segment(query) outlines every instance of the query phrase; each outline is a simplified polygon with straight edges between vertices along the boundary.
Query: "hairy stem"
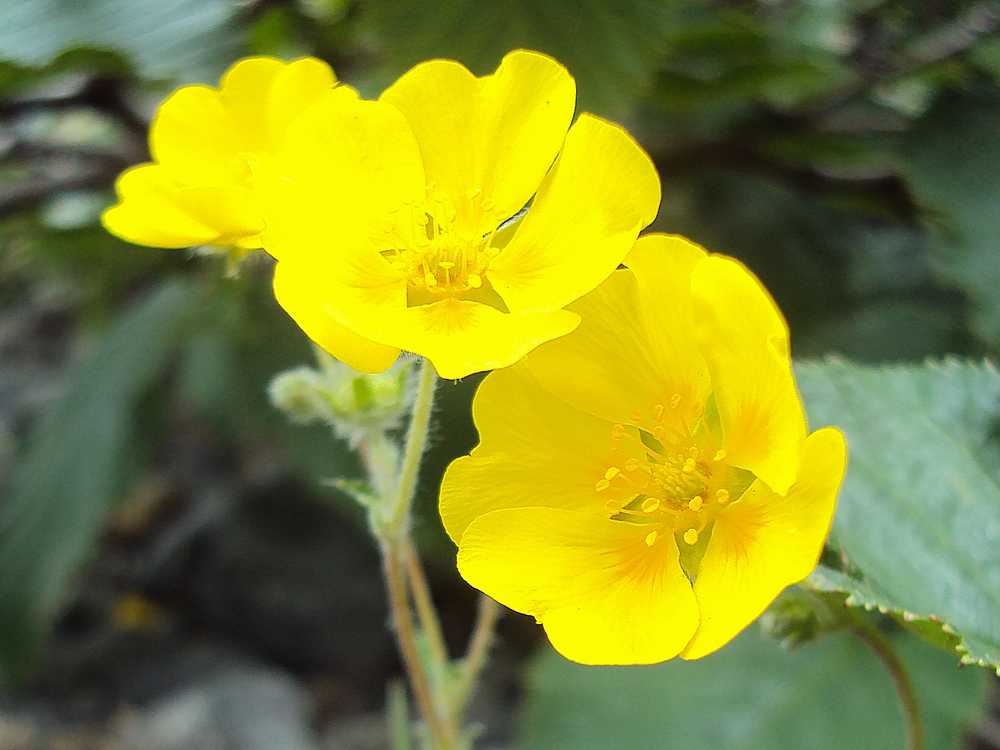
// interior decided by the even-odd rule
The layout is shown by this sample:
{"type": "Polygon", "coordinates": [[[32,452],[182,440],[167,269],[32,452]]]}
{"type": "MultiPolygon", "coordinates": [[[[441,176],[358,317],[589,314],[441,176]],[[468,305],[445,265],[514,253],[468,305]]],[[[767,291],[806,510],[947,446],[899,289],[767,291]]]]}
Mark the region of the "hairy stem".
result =
{"type": "MultiPolygon", "coordinates": [[[[453,713],[435,691],[436,685],[429,675],[418,648],[417,635],[408,588],[408,572],[412,567],[411,558],[415,559],[410,538],[410,512],[419,476],[420,465],[426,446],[437,376],[432,364],[425,360],[422,364],[403,455],[399,470],[399,479],[376,527],[381,544],[384,571],[398,646],[416,700],[436,750],[453,750],[457,747],[458,737],[453,713]]],[[[426,591],[414,592],[418,609],[427,608],[433,613],[433,609],[426,591]]]]}
{"type": "Polygon", "coordinates": [[[407,543],[405,553],[410,587],[419,621],[435,666],[439,670],[438,674],[442,674],[447,667],[449,662],[447,649],[424,571],[413,543],[407,543]]]}
{"type": "Polygon", "coordinates": [[[858,622],[852,628],[852,632],[863,641],[880,660],[890,675],[896,689],[904,721],[905,743],[906,750],[923,750],[924,746],[923,725],[913,686],[906,669],[887,638],[878,630],[867,623],[858,622]]]}
{"type": "Polygon", "coordinates": [[[500,605],[483,594],[480,599],[477,618],[454,695],[455,714],[461,715],[473,695],[481,673],[486,663],[493,640],[496,626],[502,611],[500,605]]]}

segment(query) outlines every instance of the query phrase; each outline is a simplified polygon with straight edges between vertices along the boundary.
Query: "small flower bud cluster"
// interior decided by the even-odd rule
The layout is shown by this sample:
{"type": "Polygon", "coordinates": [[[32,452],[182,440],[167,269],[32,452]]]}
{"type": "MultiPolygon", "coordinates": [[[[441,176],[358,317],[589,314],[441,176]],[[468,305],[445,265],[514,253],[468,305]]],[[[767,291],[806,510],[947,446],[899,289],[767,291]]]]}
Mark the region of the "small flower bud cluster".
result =
{"type": "Polygon", "coordinates": [[[383,374],[363,374],[317,350],[320,367],[301,366],[280,373],[271,382],[268,391],[271,403],[294,422],[300,424],[322,422],[331,426],[339,436],[355,444],[366,434],[372,431],[386,431],[397,427],[402,416],[409,407],[412,360],[401,360],[383,374]]]}

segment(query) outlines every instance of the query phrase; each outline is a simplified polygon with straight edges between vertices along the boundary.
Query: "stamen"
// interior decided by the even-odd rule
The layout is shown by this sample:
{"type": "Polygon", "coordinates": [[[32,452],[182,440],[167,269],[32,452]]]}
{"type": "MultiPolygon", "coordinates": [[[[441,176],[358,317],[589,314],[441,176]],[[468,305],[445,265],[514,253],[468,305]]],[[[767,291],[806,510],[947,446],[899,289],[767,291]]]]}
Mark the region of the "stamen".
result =
{"type": "Polygon", "coordinates": [[[610,482],[606,479],[602,479],[597,482],[594,489],[598,492],[604,491],[610,487],[610,482]]]}
{"type": "Polygon", "coordinates": [[[696,467],[696,463],[693,458],[689,458],[684,461],[682,469],[683,472],[687,474],[693,473],[696,467]]]}
{"type": "Polygon", "coordinates": [[[607,469],[604,476],[608,480],[612,480],[622,472],[616,467],[612,466],[607,469]]]}
{"type": "Polygon", "coordinates": [[[723,461],[726,457],[726,452],[724,449],[720,449],[715,453],[713,457],[713,461],[718,462],[723,461]]]}
{"type": "Polygon", "coordinates": [[[641,508],[645,513],[651,513],[655,511],[659,508],[661,501],[656,498],[650,497],[643,501],[641,508]]]}
{"type": "Polygon", "coordinates": [[[652,531],[646,536],[644,540],[646,545],[652,547],[655,543],[658,537],[658,531],[652,531]]]}
{"type": "Polygon", "coordinates": [[[692,546],[696,544],[698,540],[699,536],[698,532],[694,528],[690,528],[684,533],[683,538],[684,542],[692,546]]]}
{"type": "Polygon", "coordinates": [[[653,416],[655,421],[659,421],[662,419],[665,409],[664,404],[656,404],[653,408],[653,416]]]}
{"type": "Polygon", "coordinates": [[[719,489],[716,493],[716,497],[717,501],[721,504],[726,504],[730,499],[730,494],[728,490],[724,489],[719,489]]]}
{"type": "Polygon", "coordinates": [[[680,403],[681,399],[681,394],[676,393],[671,396],[670,403],[670,409],[676,409],[680,403]]]}
{"type": "Polygon", "coordinates": [[[696,496],[688,502],[689,509],[696,512],[700,511],[703,505],[703,498],[700,496],[696,496]]]}

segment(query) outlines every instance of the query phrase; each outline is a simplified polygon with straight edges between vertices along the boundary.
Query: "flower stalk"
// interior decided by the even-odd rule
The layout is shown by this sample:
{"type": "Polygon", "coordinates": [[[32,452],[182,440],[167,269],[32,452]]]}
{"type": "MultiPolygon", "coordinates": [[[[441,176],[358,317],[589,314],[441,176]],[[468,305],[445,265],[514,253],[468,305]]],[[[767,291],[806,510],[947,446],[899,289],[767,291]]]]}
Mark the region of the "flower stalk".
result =
{"type": "Polygon", "coordinates": [[[921,715],[912,682],[904,665],[886,637],[874,626],[857,618],[852,631],[880,660],[890,675],[896,689],[903,718],[905,738],[905,750],[924,750],[924,735],[921,715]]]}

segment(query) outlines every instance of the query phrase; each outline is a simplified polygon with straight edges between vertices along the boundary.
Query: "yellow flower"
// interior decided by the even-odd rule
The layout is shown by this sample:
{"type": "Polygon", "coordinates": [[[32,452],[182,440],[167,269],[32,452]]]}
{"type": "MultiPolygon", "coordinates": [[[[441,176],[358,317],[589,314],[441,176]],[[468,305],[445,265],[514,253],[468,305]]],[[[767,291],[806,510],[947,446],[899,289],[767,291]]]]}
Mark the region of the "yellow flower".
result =
{"type": "Polygon", "coordinates": [[[775,304],[754,276],[736,260],[712,254],[679,237],[652,235],[640,239],[624,263],[602,286],[570,307],[584,318],[575,333],[540,347],[514,367],[489,374],[476,395],[473,412],[482,442],[470,455],[453,461],[444,478],[439,504],[445,528],[459,546],[458,567],[466,581],[513,609],[536,616],[556,649],[571,660],[592,664],[649,664],[678,656],[693,660],[719,649],[762,612],[783,588],[806,577],[814,568],[830,524],[846,461],[846,445],[840,432],[830,427],[808,434],[791,367],[787,326],[775,304]]]}
{"type": "Polygon", "coordinates": [[[415,66],[373,102],[332,96],[300,118],[273,168],[265,246],[278,260],[274,289],[280,303],[318,345],[360,370],[384,370],[403,348],[429,358],[443,377],[455,378],[513,363],[539,344],[566,334],[579,323],[578,314],[562,309],[598,285],[621,263],[640,230],[656,217],[660,196],[659,180],[651,160],[622,128],[585,113],[572,126],[576,85],[566,70],[553,59],[530,51],[508,53],[494,74],[478,78],[457,62],[435,60],[415,66]],[[529,202],[527,214],[511,223],[529,202]]]}
{"type": "Polygon", "coordinates": [[[337,83],[332,70],[320,60],[307,57],[288,64],[269,57],[253,57],[232,65],[223,76],[218,89],[200,85],[182,87],[162,103],[152,124],[149,141],[153,161],[128,169],[117,180],[118,203],[104,212],[103,223],[110,232],[130,242],[157,247],[176,248],[202,244],[235,245],[245,248],[259,247],[265,217],[252,184],[250,165],[276,150],[281,143],[292,120],[337,83]]]}

